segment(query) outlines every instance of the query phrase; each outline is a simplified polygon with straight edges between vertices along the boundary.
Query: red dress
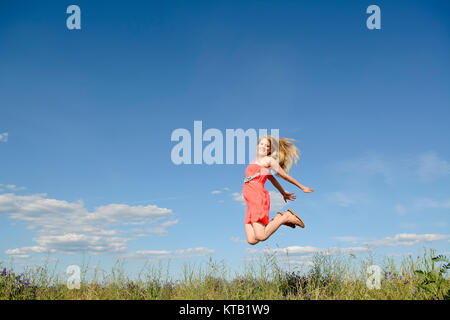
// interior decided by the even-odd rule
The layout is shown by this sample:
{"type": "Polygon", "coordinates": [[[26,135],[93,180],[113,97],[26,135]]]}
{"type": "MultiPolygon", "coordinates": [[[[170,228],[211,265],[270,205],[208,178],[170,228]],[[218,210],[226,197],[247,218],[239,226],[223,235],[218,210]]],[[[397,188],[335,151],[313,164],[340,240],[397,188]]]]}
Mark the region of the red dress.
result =
{"type": "Polygon", "coordinates": [[[267,226],[269,219],[270,199],[269,192],[263,187],[270,173],[269,169],[252,162],[246,169],[245,172],[248,181],[244,183],[242,193],[247,205],[247,208],[245,216],[245,224],[250,224],[256,222],[260,222],[267,226]]]}

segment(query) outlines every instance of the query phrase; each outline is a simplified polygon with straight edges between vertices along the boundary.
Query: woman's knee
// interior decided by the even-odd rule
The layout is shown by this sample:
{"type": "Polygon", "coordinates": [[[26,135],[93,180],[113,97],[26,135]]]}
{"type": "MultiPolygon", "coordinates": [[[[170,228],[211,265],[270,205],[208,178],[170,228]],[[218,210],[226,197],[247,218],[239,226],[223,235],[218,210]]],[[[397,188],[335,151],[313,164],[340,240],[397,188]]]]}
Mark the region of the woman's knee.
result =
{"type": "Polygon", "coordinates": [[[264,241],[268,238],[264,235],[255,235],[255,237],[258,242],[260,241],[264,241]]]}

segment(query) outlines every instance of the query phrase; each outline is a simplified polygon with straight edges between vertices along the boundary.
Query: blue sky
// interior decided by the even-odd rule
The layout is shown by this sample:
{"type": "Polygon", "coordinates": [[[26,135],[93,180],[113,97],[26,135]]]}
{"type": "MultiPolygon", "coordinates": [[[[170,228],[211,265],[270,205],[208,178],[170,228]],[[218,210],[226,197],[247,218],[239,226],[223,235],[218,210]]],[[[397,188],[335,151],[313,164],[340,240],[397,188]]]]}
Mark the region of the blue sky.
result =
{"type": "MultiPolygon", "coordinates": [[[[0,261],[26,266],[40,263],[49,250],[61,267],[81,263],[83,254],[107,269],[118,256],[127,259],[131,271],[138,269],[144,261],[156,262],[171,259],[175,269],[185,262],[224,260],[234,268],[268,248],[281,251],[288,247],[297,265],[308,264],[311,253],[335,247],[364,254],[369,246],[376,254],[397,256],[416,252],[426,245],[443,253],[449,252],[450,170],[449,130],[450,106],[450,4],[446,1],[247,1],[81,1],[73,2],[17,1],[0,4],[0,261]],[[172,148],[171,133],[179,127],[193,132],[194,120],[202,121],[203,129],[280,129],[280,136],[295,139],[302,159],[290,172],[297,180],[316,191],[309,195],[281,180],[284,189],[297,194],[297,200],[284,207],[294,209],[307,224],[304,230],[283,227],[267,241],[252,247],[245,242],[244,223],[245,206],[240,195],[246,165],[175,165],[170,158],[172,148]],[[81,8],[82,30],[66,29],[66,7],[75,3],[81,8]],[[381,9],[381,30],[368,30],[366,7],[376,3],[381,9]]],[[[266,182],[275,209],[281,209],[274,186],[266,182]]]]}

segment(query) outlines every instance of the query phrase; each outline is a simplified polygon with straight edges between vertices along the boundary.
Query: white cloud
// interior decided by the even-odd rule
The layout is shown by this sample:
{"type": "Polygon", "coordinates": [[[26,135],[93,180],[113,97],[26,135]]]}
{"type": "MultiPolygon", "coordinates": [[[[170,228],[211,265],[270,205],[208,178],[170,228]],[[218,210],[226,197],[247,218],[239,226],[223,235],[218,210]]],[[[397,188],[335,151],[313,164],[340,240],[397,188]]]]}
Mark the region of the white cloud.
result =
{"type": "Polygon", "coordinates": [[[450,208],[450,199],[439,201],[428,198],[420,198],[415,200],[414,204],[415,208],[419,209],[423,209],[442,208],[446,209],[450,208]]]}
{"type": "Polygon", "coordinates": [[[406,207],[402,204],[396,204],[394,208],[396,212],[400,215],[405,215],[406,211],[406,207]]]}
{"type": "Polygon", "coordinates": [[[386,184],[391,184],[396,180],[402,179],[407,181],[411,179],[418,179],[423,182],[430,182],[442,178],[450,176],[450,162],[440,157],[436,152],[431,151],[412,156],[406,156],[390,159],[376,152],[368,152],[356,158],[342,161],[335,164],[335,169],[342,171],[347,175],[351,174],[348,178],[353,178],[366,180],[373,176],[382,176],[386,184]]]}
{"type": "Polygon", "coordinates": [[[232,196],[234,200],[239,202],[243,205],[246,205],[245,200],[243,197],[242,193],[241,193],[236,192],[232,193],[232,196]]]}
{"type": "Polygon", "coordinates": [[[220,190],[214,190],[210,193],[212,194],[216,195],[214,194],[219,194],[223,192],[220,190]]]}
{"type": "Polygon", "coordinates": [[[418,156],[417,163],[417,173],[419,177],[422,181],[427,182],[432,181],[439,178],[444,177],[450,174],[450,164],[447,160],[442,159],[434,152],[428,152],[418,156]]]}
{"type": "Polygon", "coordinates": [[[344,207],[348,207],[356,202],[353,200],[349,194],[345,194],[341,192],[334,192],[329,195],[330,200],[336,202],[339,206],[344,207]]]}
{"type": "Polygon", "coordinates": [[[203,247],[196,247],[198,248],[193,248],[174,250],[139,250],[133,253],[123,255],[123,257],[140,261],[144,261],[150,259],[152,260],[181,258],[182,259],[194,257],[204,256],[212,254],[216,251],[215,250],[203,247]]]}
{"type": "Polygon", "coordinates": [[[117,223],[123,220],[140,220],[148,218],[160,218],[164,217],[172,211],[165,208],[160,208],[155,205],[139,206],[130,206],[123,204],[109,204],[111,205],[101,206],[96,208],[96,210],[87,217],[91,220],[96,220],[105,221],[109,223],[117,223]]]}
{"type": "Polygon", "coordinates": [[[368,152],[363,155],[355,159],[348,160],[337,163],[337,168],[342,171],[350,173],[354,176],[356,175],[358,178],[362,178],[366,179],[367,176],[382,176],[386,184],[391,184],[393,180],[393,174],[394,170],[391,164],[381,155],[374,152],[368,152]]]}
{"type": "Polygon", "coordinates": [[[161,227],[155,227],[153,228],[148,228],[144,230],[144,232],[149,233],[151,233],[156,234],[160,236],[165,236],[169,233],[168,232],[165,228],[161,227]]]}
{"type": "Polygon", "coordinates": [[[442,221],[434,223],[435,226],[444,228],[448,226],[448,223],[445,221],[442,221]]]}
{"type": "Polygon", "coordinates": [[[26,187],[17,187],[16,185],[8,184],[9,185],[4,185],[5,188],[11,191],[21,191],[26,189],[26,187]]]}
{"type": "Polygon", "coordinates": [[[334,237],[335,240],[343,242],[349,242],[356,243],[361,240],[360,239],[359,237],[349,236],[337,236],[339,237],[334,237]]]}
{"type": "Polygon", "coordinates": [[[8,140],[8,133],[1,133],[0,136],[0,142],[7,142],[8,140]]]}
{"type": "Polygon", "coordinates": [[[248,242],[238,237],[231,237],[230,240],[236,243],[245,243],[248,242]]]}
{"type": "Polygon", "coordinates": [[[161,224],[162,227],[168,227],[176,224],[180,221],[177,219],[175,220],[170,220],[161,224]]]}
{"type": "MultiPolygon", "coordinates": [[[[83,201],[71,202],[48,198],[46,194],[18,195],[12,193],[0,194],[0,214],[8,215],[12,219],[24,221],[28,224],[27,229],[35,229],[36,237],[32,239],[38,245],[6,250],[7,254],[17,257],[25,257],[31,253],[52,252],[67,254],[86,252],[93,254],[126,252],[127,248],[126,244],[130,239],[123,236],[126,231],[110,229],[116,226],[124,226],[128,224],[143,224],[161,220],[171,214],[172,210],[165,208],[160,208],[154,205],[142,206],[130,206],[123,204],[112,204],[95,208],[91,213],[84,206],[83,201]]],[[[167,234],[165,228],[178,222],[178,220],[171,220],[153,228],[149,228],[145,231],[163,235],[167,234]]]]}
{"type": "Polygon", "coordinates": [[[441,240],[446,239],[450,237],[449,235],[433,234],[408,234],[405,233],[401,234],[396,234],[393,238],[389,237],[379,240],[364,243],[366,245],[376,247],[399,246],[409,246],[424,242],[429,242],[441,240]]]}
{"type": "Polygon", "coordinates": [[[54,249],[48,250],[44,247],[38,246],[32,246],[28,247],[25,247],[13,249],[9,249],[5,251],[6,254],[12,257],[17,258],[29,258],[31,253],[54,253],[55,251],[54,249]]]}

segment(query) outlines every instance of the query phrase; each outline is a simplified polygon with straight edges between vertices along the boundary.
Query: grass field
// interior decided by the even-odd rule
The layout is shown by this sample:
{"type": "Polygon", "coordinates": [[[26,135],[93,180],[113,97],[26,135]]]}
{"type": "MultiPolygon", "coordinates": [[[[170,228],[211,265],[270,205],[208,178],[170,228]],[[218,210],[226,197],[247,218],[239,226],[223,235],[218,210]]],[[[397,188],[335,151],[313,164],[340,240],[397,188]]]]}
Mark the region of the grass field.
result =
{"type": "Polygon", "coordinates": [[[165,300],[204,299],[237,300],[320,299],[357,300],[361,299],[430,300],[450,299],[450,280],[448,276],[449,262],[445,256],[439,255],[432,249],[425,249],[422,255],[414,258],[410,256],[404,258],[400,266],[396,266],[392,259],[387,258],[379,267],[380,275],[379,289],[371,279],[375,276],[368,273],[367,268],[374,263],[370,257],[359,262],[354,255],[331,255],[322,253],[314,255],[311,268],[306,272],[289,272],[281,268],[275,256],[268,255],[256,262],[249,263],[242,274],[229,275],[225,265],[210,260],[206,268],[185,265],[183,280],[171,281],[161,267],[153,267],[132,280],[124,273],[120,264],[116,264],[108,275],[94,274],[91,280],[86,279],[87,268],[83,267],[80,274],[80,289],[69,289],[67,278],[61,279],[52,272],[48,265],[26,270],[23,274],[18,275],[11,269],[1,266],[0,271],[0,300],[39,299],[49,300],[60,299],[68,300],[125,299],[161,299],[165,300]]]}

